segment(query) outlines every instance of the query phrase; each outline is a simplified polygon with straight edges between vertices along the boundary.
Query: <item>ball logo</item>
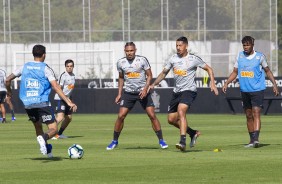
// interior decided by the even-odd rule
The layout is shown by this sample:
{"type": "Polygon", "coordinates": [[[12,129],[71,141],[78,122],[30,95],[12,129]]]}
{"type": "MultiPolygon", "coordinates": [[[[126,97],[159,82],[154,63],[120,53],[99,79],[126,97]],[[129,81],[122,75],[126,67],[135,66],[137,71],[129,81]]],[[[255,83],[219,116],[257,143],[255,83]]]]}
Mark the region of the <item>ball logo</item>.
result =
{"type": "Polygon", "coordinates": [[[25,87],[28,88],[39,88],[40,87],[39,84],[38,80],[34,79],[26,79],[25,83],[25,87]]]}

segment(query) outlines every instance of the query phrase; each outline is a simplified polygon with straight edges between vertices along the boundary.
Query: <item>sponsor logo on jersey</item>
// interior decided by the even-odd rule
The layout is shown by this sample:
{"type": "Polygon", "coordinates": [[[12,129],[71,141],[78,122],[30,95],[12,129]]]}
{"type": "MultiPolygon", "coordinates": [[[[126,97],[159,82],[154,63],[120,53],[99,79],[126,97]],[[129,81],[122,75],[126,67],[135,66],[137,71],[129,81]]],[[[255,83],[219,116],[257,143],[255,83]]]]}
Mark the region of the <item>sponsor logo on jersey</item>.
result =
{"type": "Polygon", "coordinates": [[[173,69],[174,74],[181,76],[187,76],[187,71],[186,70],[176,69],[174,67],[174,71],[173,69]]]}
{"type": "Polygon", "coordinates": [[[136,72],[130,72],[126,73],[127,78],[140,78],[141,74],[136,72]]]}
{"type": "Polygon", "coordinates": [[[241,77],[252,78],[254,77],[254,72],[252,71],[241,71],[241,77]]]}
{"type": "Polygon", "coordinates": [[[37,90],[40,86],[39,82],[37,81],[39,80],[33,79],[27,78],[29,79],[26,79],[25,83],[25,87],[28,88],[37,88],[37,90]]]}
{"type": "Polygon", "coordinates": [[[27,91],[26,94],[27,97],[32,97],[39,96],[39,95],[38,91],[27,91]]]}
{"type": "Polygon", "coordinates": [[[69,84],[67,87],[69,90],[74,89],[74,85],[73,84],[69,84]]]}
{"type": "Polygon", "coordinates": [[[27,69],[32,70],[40,70],[40,67],[32,66],[27,66],[27,69]]]}

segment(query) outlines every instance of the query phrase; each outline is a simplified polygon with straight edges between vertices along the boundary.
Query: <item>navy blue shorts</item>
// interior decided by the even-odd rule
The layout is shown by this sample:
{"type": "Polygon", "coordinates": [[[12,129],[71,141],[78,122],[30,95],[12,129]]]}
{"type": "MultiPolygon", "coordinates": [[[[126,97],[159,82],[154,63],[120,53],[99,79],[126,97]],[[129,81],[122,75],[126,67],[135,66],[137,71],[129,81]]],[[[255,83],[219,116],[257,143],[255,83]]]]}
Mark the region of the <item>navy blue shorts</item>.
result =
{"type": "Polygon", "coordinates": [[[264,90],[260,91],[254,92],[241,92],[241,95],[243,104],[243,108],[246,109],[251,109],[253,107],[259,107],[263,109],[264,90]]]}
{"type": "Polygon", "coordinates": [[[120,104],[121,107],[125,107],[129,109],[130,111],[138,100],[144,110],[148,107],[153,106],[154,108],[154,104],[153,101],[151,97],[151,93],[148,93],[147,96],[142,99],[140,99],[139,93],[134,93],[124,92],[124,94],[122,96],[120,104]]]}
{"type": "Polygon", "coordinates": [[[56,113],[64,113],[66,115],[71,115],[72,113],[71,107],[63,100],[55,100],[56,108],[56,113]]]}
{"type": "Polygon", "coordinates": [[[0,104],[4,103],[5,102],[6,94],[7,94],[6,91],[0,91],[0,104]]]}
{"type": "Polygon", "coordinates": [[[194,101],[197,95],[197,92],[187,90],[185,91],[184,91],[176,93],[173,92],[173,94],[170,102],[168,108],[168,113],[172,113],[177,112],[178,105],[181,103],[188,105],[190,107],[194,101]]]}
{"type": "Polygon", "coordinates": [[[25,109],[30,121],[34,122],[32,123],[39,122],[46,124],[49,124],[55,122],[55,117],[54,112],[51,106],[45,106],[47,107],[35,108],[29,109],[25,109]]]}

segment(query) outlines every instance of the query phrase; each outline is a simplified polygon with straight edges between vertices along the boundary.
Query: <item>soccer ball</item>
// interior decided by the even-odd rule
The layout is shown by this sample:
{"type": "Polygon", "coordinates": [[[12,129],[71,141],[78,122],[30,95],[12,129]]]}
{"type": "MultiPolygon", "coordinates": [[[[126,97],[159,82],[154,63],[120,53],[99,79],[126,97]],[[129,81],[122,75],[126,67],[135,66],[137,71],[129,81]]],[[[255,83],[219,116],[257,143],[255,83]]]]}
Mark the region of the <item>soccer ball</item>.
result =
{"type": "Polygon", "coordinates": [[[83,150],[82,146],[81,146],[77,144],[74,144],[68,148],[68,154],[69,158],[74,159],[80,159],[82,158],[84,154],[84,150],[83,150]]]}

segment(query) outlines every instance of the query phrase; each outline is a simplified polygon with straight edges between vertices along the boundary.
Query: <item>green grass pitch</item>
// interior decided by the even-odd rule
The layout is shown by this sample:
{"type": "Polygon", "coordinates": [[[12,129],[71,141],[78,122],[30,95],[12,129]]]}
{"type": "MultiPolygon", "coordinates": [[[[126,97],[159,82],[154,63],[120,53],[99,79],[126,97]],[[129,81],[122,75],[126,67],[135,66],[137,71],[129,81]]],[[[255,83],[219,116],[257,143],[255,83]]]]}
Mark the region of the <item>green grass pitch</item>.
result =
{"type": "MultiPolygon", "coordinates": [[[[96,114],[90,115],[74,114],[73,121],[64,133],[69,139],[49,140],[53,147],[54,158],[50,159],[40,154],[33,125],[27,121],[26,115],[18,115],[16,122],[0,124],[0,184],[33,184],[37,183],[60,184],[78,184],[95,183],[100,184],[107,183],[130,184],[134,183],[155,184],[194,183],[268,183],[282,183],[282,118],[282,114],[262,116],[262,129],[260,138],[261,148],[244,148],[244,144],[248,143],[249,139],[245,123],[245,118],[243,114],[235,115],[229,115],[215,114],[211,115],[203,114],[188,114],[188,121],[190,126],[199,130],[203,133],[199,138],[195,147],[191,149],[187,148],[187,152],[180,152],[174,146],[179,140],[179,130],[169,125],[166,120],[167,114],[157,114],[162,126],[164,138],[169,145],[168,149],[164,150],[160,149],[157,138],[152,129],[148,117],[144,114],[129,114],[125,122],[124,129],[120,136],[118,149],[107,151],[106,147],[112,139],[114,122],[117,114],[96,114]],[[72,160],[68,158],[67,148],[75,143],[79,144],[84,148],[85,154],[81,160],[72,160]],[[223,149],[223,152],[213,152],[215,148],[223,149]]],[[[191,139],[187,138],[188,144],[191,139]]]]}

